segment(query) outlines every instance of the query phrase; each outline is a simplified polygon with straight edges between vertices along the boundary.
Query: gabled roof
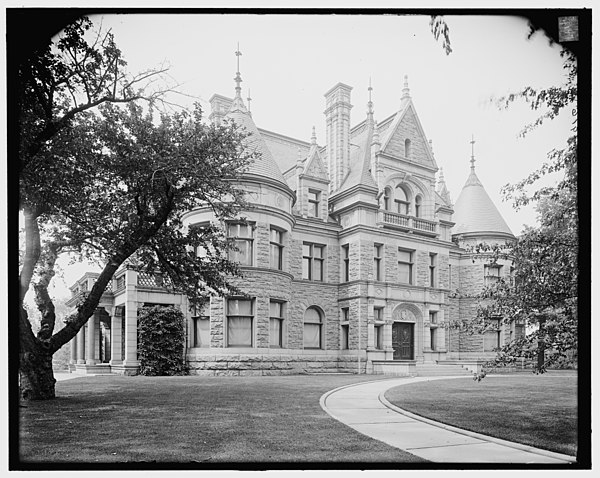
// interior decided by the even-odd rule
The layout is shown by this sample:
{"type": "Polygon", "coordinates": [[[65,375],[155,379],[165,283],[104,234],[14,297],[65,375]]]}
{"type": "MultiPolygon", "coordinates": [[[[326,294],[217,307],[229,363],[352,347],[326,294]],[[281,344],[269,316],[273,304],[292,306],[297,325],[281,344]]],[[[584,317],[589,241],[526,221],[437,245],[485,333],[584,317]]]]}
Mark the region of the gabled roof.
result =
{"type": "Polygon", "coordinates": [[[326,168],[320,155],[318,146],[314,143],[311,148],[308,155],[304,165],[304,175],[309,176],[316,178],[328,180],[328,174],[326,168]]]}
{"type": "Polygon", "coordinates": [[[510,229],[484,188],[473,168],[454,206],[454,211],[453,220],[455,223],[451,234],[484,233],[497,233],[513,235],[510,229]]]}
{"type": "Polygon", "coordinates": [[[403,148],[405,134],[401,131],[403,121],[409,121],[409,116],[413,122],[417,132],[416,137],[411,138],[411,141],[422,141],[422,148],[426,151],[427,165],[437,168],[436,162],[420,121],[415,108],[410,97],[406,97],[402,101],[400,109],[393,117],[393,119],[389,118],[383,121],[379,129],[381,137],[381,151],[395,155],[393,150],[398,137],[402,137],[402,146],[403,148]]]}

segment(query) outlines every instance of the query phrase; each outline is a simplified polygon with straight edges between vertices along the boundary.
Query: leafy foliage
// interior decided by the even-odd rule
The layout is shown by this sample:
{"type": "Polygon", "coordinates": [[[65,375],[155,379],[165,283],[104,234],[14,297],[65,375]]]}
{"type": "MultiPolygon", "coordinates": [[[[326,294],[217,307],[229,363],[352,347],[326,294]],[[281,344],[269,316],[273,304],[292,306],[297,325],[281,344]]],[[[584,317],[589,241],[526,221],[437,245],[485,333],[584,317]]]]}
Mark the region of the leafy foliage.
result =
{"type": "MultiPolygon", "coordinates": [[[[538,90],[528,87],[519,92],[501,99],[498,103],[504,107],[519,99],[529,102],[533,110],[545,110],[537,120],[523,129],[520,135],[525,135],[548,119],[553,119],[564,109],[571,109],[574,119],[571,136],[564,149],[550,151],[548,161],[521,181],[512,185],[508,184],[503,187],[504,199],[513,201],[515,209],[535,202],[539,225],[526,229],[506,257],[513,260],[514,280],[501,280],[492,287],[485,289],[479,297],[482,301],[475,322],[480,329],[488,318],[502,316],[505,324],[515,320],[525,323],[529,331],[524,337],[517,338],[500,349],[490,367],[513,363],[519,358],[537,359],[534,371],[543,372],[549,367],[561,367],[577,361],[578,340],[579,228],[577,182],[577,62],[573,54],[565,50],[566,83],[561,86],[538,90]],[[555,186],[540,187],[530,193],[529,187],[535,188],[538,180],[550,173],[562,173],[562,177],[555,186]]],[[[487,250],[497,257],[499,252],[492,247],[487,250]]],[[[480,252],[487,247],[480,246],[480,252]]]]}
{"type": "MultiPolygon", "coordinates": [[[[63,34],[23,61],[19,69],[18,157],[20,168],[20,206],[25,222],[25,252],[22,257],[20,275],[20,330],[21,362],[41,356],[49,357],[75,336],[94,311],[105,288],[118,268],[132,255],[151,272],[166,274],[173,289],[188,295],[193,302],[211,294],[220,294],[237,290],[228,281],[238,271],[236,265],[227,260],[227,251],[235,245],[226,238],[219,222],[237,216],[243,203],[243,191],[235,187],[254,154],[244,147],[245,133],[231,122],[216,126],[203,124],[201,107],[170,114],[156,110],[165,90],[148,90],[165,70],[156,68],[131,77],[125,70],[125,63],[110,33],[93,33],[91,23],[84,17],[65,30],[63,34]],[[52,278],[57,257],[67,250],[102,262],[103,269],[89,293],[85,295],[63,328],[54,333],[56,313],[47,289],[52,278]],[[40,332],[35,336],[23,305],[23,299],[33,280],[42,322],[40,332]],[[213,212],[217,222],[200,228],[183,228],[181,215],[196,208],[205,208],[213,212]],[[200,247],[212,253],[201,258],[191,252],[200,247]]],[[[53,381],[47,380],[49,391],[42,396],[53,396],[53,381]]],[[[36,366],[26,367],[34,375],[36,366]]]]}
{"type": "Polygon", "coordinates": [[[185,331],[185,323],[183,313],[176,307],[153,306],[155,307],[145,307],[139,310],[138,323],[138,355],[140,363],[139,374],[148,376],[181,375],[187,375],[189,372],[184,355],[185,331]]]}
{"type": "Polygon", "coordinates": [[[436,41],[439,41],[439,38],[442,37],[442,46],[446,54],[449,55],[452,51],[449,33],[449,28],[444,19],[443,16],[437,15],[432,15],[430,21],[430,25],[431,31],[436,41]]]}

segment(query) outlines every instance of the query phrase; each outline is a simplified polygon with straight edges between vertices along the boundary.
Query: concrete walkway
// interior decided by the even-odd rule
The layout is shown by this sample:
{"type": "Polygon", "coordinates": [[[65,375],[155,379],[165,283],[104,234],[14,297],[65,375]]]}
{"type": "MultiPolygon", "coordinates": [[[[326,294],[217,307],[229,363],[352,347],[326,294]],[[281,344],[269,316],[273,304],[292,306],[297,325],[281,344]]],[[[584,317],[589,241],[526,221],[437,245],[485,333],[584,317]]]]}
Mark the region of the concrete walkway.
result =
{"type": "Polygon", "coordinates": [[[575,462],[575,457],[564,455],[463,430],[420,417],[397,407],[388,402],[383,395],[385,391],[393,387],[423,381],[443,379],[451,379],[473,380],[469,377],[440,377],[397,378],[362,383],[338,388],[324,394],[320,400],[322,408],[332,417],[365,435],[433,462],[450,463],[502,463],[537,464],[566,464],[575,462]]]}

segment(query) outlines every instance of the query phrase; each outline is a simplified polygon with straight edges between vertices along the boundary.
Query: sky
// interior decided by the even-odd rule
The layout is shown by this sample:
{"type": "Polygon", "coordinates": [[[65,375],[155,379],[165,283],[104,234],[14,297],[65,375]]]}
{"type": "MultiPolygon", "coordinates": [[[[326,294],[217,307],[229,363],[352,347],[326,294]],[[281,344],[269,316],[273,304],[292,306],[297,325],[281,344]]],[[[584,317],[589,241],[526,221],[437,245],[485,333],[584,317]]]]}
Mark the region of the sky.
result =
{"type": "MultiPolygon", "coordinates": [[[[238,42],[241,53],[242,97],[247,98],[250,90],[252,115],[257,126],[309,142],[313,125],[319,145],[325,144],[325,92],[339,82],[353,86],[351,124],[356,124],[366,117],[369,80],[371,84],[376,120],[380,122],[399,110],[404,78],[407,74],[411,97],[427,138],[431,140],[438,167],[442,168],[452,199],[456,201],[469,173],[473,136],[476,173],[514,234],[519,234],[524,224],[534,225],[536,216],[532,207],[516,212],[510,202],[502,201],[500,189],[505,183],[515,183],[543,164],[549,151],[563,146],[570,132],[572,118],[568,113],[539,127],[524,138],[517,137],[522,128],[540,115],[524,104],[516,103],[501,111],[492,99],[528,86],[539,88],[562,84],[565,80],[559,45],[550,46],[543,32],[538,32],[529,41],[527,19],[511,16],[445,16],[453,51],[448,56],[429,30],[429,15],[320,15],[150,14],[129,13],[117,15],[90,16],[93,21],[112,31],[132,73],[167,64],[172,82],[182,94],[170,99],[186,107],[199,100],[207,115],[211,112],[208,101],[215,92],[233,98],[238,42]]],[[[72,268],[77,273],[65,280],[74,280],[84,272],[84,266],[72,268]]]]}
{"type": "Polygon", "coordinates": [[[429,15],[244,15],[124,14],[92,18],[112,30],[132,72],[164,64],[170,65],[169,73],[179,90],[191,97],[177,96],[172,100],[187,106],[199,100],[208,116],[210,109],[208,101],[214,93],[233,97],[237,43],[241,52],[240,65],[243,98],[252,97],[250,107],[257,126],[309,142],[314,125],[319,145],[325,144],[325,92],[338,82],[353,86],[351,123],[355,124],[365,119],[370,80],[376,120],[381,121],[399,110],[404,78],[407,74],[411,97],[427,137],[432,140],[437,163],[442,169],[452,197],[455,202],[469,173],[473,135],[477,174],[514,233],[520,233],[524,224],[535,223],[534,210],[515,212],[509,202],[502,202],[500,192],[502,185],[520,180],[544,162],[549,151],[563,145],[569,133],[571,119],[568,114],[543,126],[522,139],[517,136],[524,126],[540,114],[519,103],[500,111],[490,99],[529,86],[540,88],[564,83],[564,74],[559,45],[550,46],[544,34],[540,32],[527,41],[528,28],[526,19],[512,16],[446,16],[453,51],[448,57],[430,32],[429,15]]]}

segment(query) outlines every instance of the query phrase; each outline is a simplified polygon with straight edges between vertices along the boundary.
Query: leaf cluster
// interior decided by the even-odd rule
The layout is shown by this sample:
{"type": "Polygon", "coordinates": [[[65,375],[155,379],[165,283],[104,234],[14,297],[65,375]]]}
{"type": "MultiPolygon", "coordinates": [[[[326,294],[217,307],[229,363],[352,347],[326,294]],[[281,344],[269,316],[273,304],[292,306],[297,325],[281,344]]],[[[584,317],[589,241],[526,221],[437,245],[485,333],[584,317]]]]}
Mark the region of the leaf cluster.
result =
{"type": "Polygon", "coordinates": [[[187,375],[189,371],[184,355],[185,333],[185,322],[183,314],[177,307],[154,306],[139,308],[138,325],[138,344],[139,374],[149,376],[158,376],[187,375]]]}

